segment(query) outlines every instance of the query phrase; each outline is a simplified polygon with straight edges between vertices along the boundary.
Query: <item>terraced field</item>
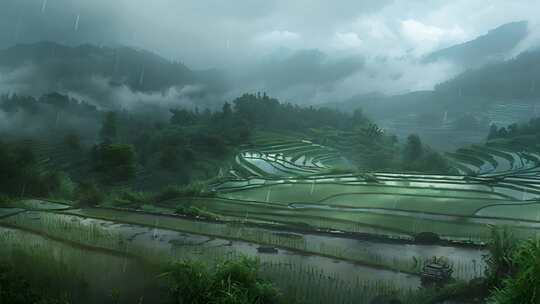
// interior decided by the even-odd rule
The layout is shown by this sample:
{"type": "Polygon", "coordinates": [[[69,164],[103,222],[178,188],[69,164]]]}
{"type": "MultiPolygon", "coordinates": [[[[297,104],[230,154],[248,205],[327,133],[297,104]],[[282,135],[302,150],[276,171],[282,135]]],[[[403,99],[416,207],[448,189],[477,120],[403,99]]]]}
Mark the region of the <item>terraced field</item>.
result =
{"type": "Polygon", "coordinates": [[[540,191],[539,166],[540,156],[538,147],[516,150],[494,145],[473,146],[448,153],[447,157],[461,175],[431,175],[391,173],[332,173],[332,169],[352,168],[337,150],[302,139],[274,140],[262,137],[239,153],[230,178],[212,187],[213,198],[196,199],[196,205],[224,217],[283,224],[312,229],[335,230],[344,232],[384,234],[391,237],[412,238],[423,232],[433,232],[445,239],[456,241],[470,241],[483,243],[488,240],[491,225],[511,227],[516,234],[524,237],[537,234],[540,230],[540,191]]]}
{"type": "Polygon", "coordinates": [[[491,145],[474,145],[469,148],[463,148],[451,153],[446,153],[447,157],[458,171],[462,174],[483,174],[481,175],[506,174],[513,175],[523,173],[530,169],[535,169],[540,162],[540,149],[537,147],[524,147],[510,148],[503,146],[493,144],[491,145]]]}
{"type": "MultiPolygon", "coordinates": [[[[174,199],[136,210],[105,205],[100,208],[77,208],[68,204],[38,200],[22,200],[0,207],[0,226],[48,236],[60,241],[98,247],[104,250],[157,258],[186,256],[203,259],[218,258],[236,253],[259,257],[270,266],[266,271],[268,275],[283,276],[292,274],[279,267],[286,264],[295,269],[292,275],[309,282],[305,277],[315,272],[339,282],[343,288],[363,288],[375,283],[374,295],[396,288],[404,292],[419,285],[418,273],[425,262],[433,256],[446,256],[455,269],[454,278],[468,280],[482,275],[484,249],[478,246],[489,240],[492,225],[509,227],[514,235],[521,237],[537,236],[540,231],[540,169],[537,164],[539,152],[530,148],[516,151],[500,146],[472,146],[447,155],[461,174],[446,175],[357,171],[338,150],[300,137],[281,137],[263,133],[241,149],[231,163],[224,162],[212,164],[212,171],[218,171],[219,182],[208,186],[207,195],[174,199]],[[177,210],[181,206],[203,210],[202,216],[178,215],[177,210]],[[434,233],[444,241],[423,244],[419,237],[427,232],[434,233]],[[257,246],[271,246],[280,250],[277,256],[260,254],[257,246]],[[375,273],[369,277],[337,275],[348,272],[343,269],[356,269],[358,274],[375,273]],[[379,286],[378,280],[386,282],[379,286]]],[[[321,142],[335,143],[326,136],[321,142]]],[[[301,288],[313,289],[313,282],[301,288]]],[[[337,297],[327,290],[328,296],[337,297]]]]}
{"type": "Polygon", "coordinates": [[[293,176],[305,176],[328,171],[333,168],[346,168],[350,167],[347,162],[337,150],[314,143],[308,139],[300,140],[296,139],[286,140],[276,140],[271,136],[260,136],[251,142],[249,146],[244,148],[235,158],[234,163],[228,173],[237,178],[268,177],[293,176]]]}

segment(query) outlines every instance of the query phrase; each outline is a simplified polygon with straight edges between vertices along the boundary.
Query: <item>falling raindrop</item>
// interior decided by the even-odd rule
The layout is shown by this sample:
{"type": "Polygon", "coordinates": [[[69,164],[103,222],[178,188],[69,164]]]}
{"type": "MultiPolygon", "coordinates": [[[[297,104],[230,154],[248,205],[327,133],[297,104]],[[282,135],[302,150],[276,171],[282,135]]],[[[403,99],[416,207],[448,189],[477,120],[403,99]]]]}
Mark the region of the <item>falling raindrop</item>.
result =
{"type": "Polygon", "coordinates": [[[143,68],[140,75],[139,82],[139,86],[142,86],[144,81],[145,72],[145,68],[143,68]]]}
{"type": "Polygon", "coordinates": [[[18,20],[15,28],[14,35],[15,41],[17,41],[18,42],[20,34],[21,22],[20,17],[19,20],[18,20]]]}
{"type": "Polygon", "coordinates": [[[120,58],[118,50],[115,50],[115,58],[114,71],[114,75],[116,75],[118,73],[119,65],[120,58]]]}
{"type": "Polygon", "coordinates": [[[45,12],[47,5],[48,0],[43,0],[42,7],[41,6],[41,11],[42,13],[45,12]]]}
{"type": "Polygon", "coordinates": [[[78,31],[79,27],[80,15],[77,15],[76,17],[74,29],[76,31],[78,31]]]}
{"type": "Polygon", "coordinates": [[[227,40],[227,49],[230,49],[230,40],[227,40]]]}
{"type": "Polygon", "coordinates": [[[60,113],[58,110],[56,117],[55,124],[55,128],[57,128],[60,117],[60,113]]]}
{"type": "Polygon", "coordinates": [[[268,203],[270,199],[271,189],[270,187],[267,192],[266,198],[266,202],[268,203]]]}

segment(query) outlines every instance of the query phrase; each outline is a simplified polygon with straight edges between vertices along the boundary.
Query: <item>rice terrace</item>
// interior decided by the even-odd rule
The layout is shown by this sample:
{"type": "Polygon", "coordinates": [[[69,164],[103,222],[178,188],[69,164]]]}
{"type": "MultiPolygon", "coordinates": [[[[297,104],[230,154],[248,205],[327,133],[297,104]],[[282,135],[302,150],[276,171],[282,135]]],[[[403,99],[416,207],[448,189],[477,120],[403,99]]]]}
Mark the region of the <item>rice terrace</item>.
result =
{"type": "Polygon", "coordinates": [[[121,4],[107,2],[10,0],[0,2],[0,22],[17,24],[13,35],[0,26],[0,304],[90,304],[94,303],[225,304],[540,304],[540,89],[540,52],[536,46],[538,17],[528,13],[538,6],[528,0],[502,5],[495,0],[488,10],[481,2],[418,5],[403,1],[343,3],[341,7],[315,0],[309,5],[314,17],[305,12],[306,3],[272,1],[256,10],[244,0],[223,6],[213,2],[204,8],[192,1],[121,4]],[[492,17],[494,11],[510,12],[524,21],[492,17]],[[455,22],[440,16],[456,14],[455,22]],[[469,13],[477,23],[461,16],[469,13]],[[299,16],[309,27],[298,24],[299,16]]]}

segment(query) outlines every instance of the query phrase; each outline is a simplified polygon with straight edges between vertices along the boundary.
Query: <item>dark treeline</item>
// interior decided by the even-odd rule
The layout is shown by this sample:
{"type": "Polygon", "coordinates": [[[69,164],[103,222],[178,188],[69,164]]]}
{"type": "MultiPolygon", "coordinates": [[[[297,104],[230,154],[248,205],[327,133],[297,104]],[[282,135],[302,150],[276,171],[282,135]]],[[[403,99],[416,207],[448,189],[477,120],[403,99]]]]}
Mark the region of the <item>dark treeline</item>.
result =
{"type": "Polygon", "coordinates": [[[245,94],[233,101],[233,107],[238,119],[246,122],[249,126],[273,130],[280,130],[301,131],[310,128],[331,127],[343,130],[348,130],[360,125],[365,125],[368,121],[359,111],[355,111],[352,115],[342,112],[326,108],[302,107],[288,103],[281,103],[276,99],[269,97],[265,94],[245,94]]]}
{"type": "Polygon", "coordinates": [[[510,140],[515,143],[530,144],[540,143],[540,118],[534,118],[529,121],[525,123],[514,123],[507,126],[502,126],[500,127],[494,124],[490,126],[490,130],[488,136],[488,141],[493,141],[500,140],[498,141],[510,140]]]}
{"type": "Polygon", "coordinates": [[[80,137],[93,138],[98,130],[98,123],[102,118],[103,112],[99,111],[97,107],[86,102],[57,93],[50,93],[37,98],[14,94],[10,95],[6,94],[0,96],[0,117],[2,120],[0,123],[0,134],[4,136],[25,137],[33,137],[48,138],[52,136],[64,136],[70,133],[77,133],[80,137]]]}
{"type": "Polygon", "coordinates": [[[264,93],[245,94],[231,102],[224,103],[221,109],[216,111],[183,108],[171,109],[168,119],[127,111],[105,111],[85,102],[57,93],[51,93],[38,98],[16,95],[3,95],[0,99],[0,110],[6,118],[9,128],[3,128],[4,137],[0,152],[6,156],[2,158],[2,178],[6,183],[10,195],[19,195],[23,190],[28,195],[42,196],[52,192],[71,192],[64,189],[72,180],[81,185],[83,189],[96,189],[92,184],[113,185],[120,183],[144,184],[147,190],[173,184],[186,184],[197,180],[214,178],[222,167],[233,159],[238,147],[248,142],[255,131],[264,131],[312,135],[314,130],[331,130],[352,134],[345,144],[353,149],[349,158],[365,169],[376,170],[386,169],[431,172],[445,172],[449,170],[442,157],[421,143],[420,138],[412,136],[402,148],[394,136],[386,134],[359,111],[351,114],[325,108],[301,107],[287,103],[282,103],[264,93]],[[26,138],[36,139],[47,146],[59,142],[52,154],[59,155],[60,161],[51,166],[50,155],[34,155],[40,149],[33,144],[21,145],[17,143],[26,138]],[[151,174],[151,182],[139,182],[140,176],[151,174]],[[25,170],[15,170],[20,162],[24,163],[25,170]],[[28,159],[22,161],[17,158],[23,156],[28,159]],[[14,152],[24,148],[25,153],[14,152]],[[37,187],[38,183],[49,186],[37,187]]]}
{"type": "MultiPolygon", "coordinates": [[[[230,103],[226,102],[221,109],[217,111],[179,108],[170,110],[169,120],[150,115],[125,111],[104,111],[88,103],[57,93],[50,93],[39,98],[17,95],[3,95],[0,99],[0,113],[4,115],[6,127],[2,129],[2,153],[9,156],[3,158],[3,168],[17,167],[18,156],[27,154],[29,160],[24,160],[24,165],[35,171],[28,176],[43,176],[35,172],[55,171],[56,167],[43,170],[35,146],[17,144],[23,139],[32,139],[47,143],[62,142],[61,152],[65,165],[63,169],[77,182],[92,180],[104,184],[129,181],[135,178],[138,171],[145,170],[152,173],[155,184],[186,183],[198,178],[210,178],[215,176],[217,169],[207,168],[212,161],[221,162],[229,160],[240,145],[247,143],[255,130],[302,133],[312,128],[329,128],[348,130],[368,125],[369,121],[358,110],[352,115],[329,109],[304,108],[279,101],[264,94],[245,94],[230,103]],[[76,161],[85,165],[71,169],[66,165],[76,161]],[[196,175],[195,171],[205,171],[204,176],[196,175]],[[24,148],[26,154],[12,152],[24,148]]],[[[22,191],[20,185],[24,175],[16,170],[6,169],[2,171],[8,186],[15,182],[17,191],[22,191]]],[[[42,195],[47,191],[38,190],[26,194],[42,195]]]]}

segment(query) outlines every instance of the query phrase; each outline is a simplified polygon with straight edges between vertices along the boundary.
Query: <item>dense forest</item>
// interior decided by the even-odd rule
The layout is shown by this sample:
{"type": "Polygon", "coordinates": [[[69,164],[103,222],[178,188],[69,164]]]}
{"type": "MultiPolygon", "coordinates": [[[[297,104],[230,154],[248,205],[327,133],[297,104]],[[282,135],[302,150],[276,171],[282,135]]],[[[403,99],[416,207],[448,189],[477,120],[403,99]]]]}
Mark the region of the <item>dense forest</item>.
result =
{"type": "MultiPolygon", "coordinates": [[[[405,143],[399,144],[394,135],[386,134],[359,111],[349,114],[325,108],[303,107],[281,102],[264,94],[245,94],[224,105],[219,111],[192,109],[171,109],[169,121],[124,111],[103,111],[88,103],[57,93],[51,93],[36,99],[32,97],[15,95],[3,95],[0,100],[0,107],[14,124],[7,129],[1,151],[4,194],[16,196],[25,194],[40,196],[60,192],[64,195],[74,191],[61,188],[73,187],[72,181],[85,184],[115,185],[127,182],[137,189],[137,180],[142,171],[152,172],[153,186],[143,190],[155,190],[169,184],[182,184],[216,177],[217,171],[210,169],[203,175],[196,175],[197,165],[210,159],[223,160],[231,159],[238,147],[249,143],[250,135],[254,130],[287,133],[303,134],[308,138],[317,129],[330,129],[351,134],[348,144],[352,147],[347,153],[357,165],[371,170],[392,169],[422,172],[451,172],[450,168],[443,157],[422,143],[418,136],[412,134],[405,143]],[[83,162],[88,165],[60,170],[41,165],[33,148],[20,139],[58,142],[71,161],[83,162]]],[[[332,145],[332,140],[324,143],[332,145]]],[[[317,142],[322,138],[313,138],[317,142]]]]}

